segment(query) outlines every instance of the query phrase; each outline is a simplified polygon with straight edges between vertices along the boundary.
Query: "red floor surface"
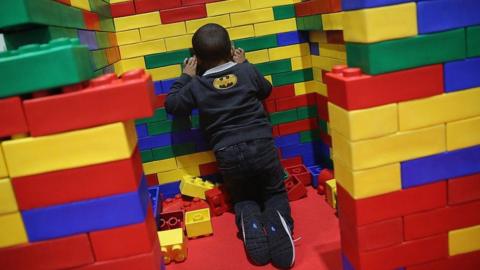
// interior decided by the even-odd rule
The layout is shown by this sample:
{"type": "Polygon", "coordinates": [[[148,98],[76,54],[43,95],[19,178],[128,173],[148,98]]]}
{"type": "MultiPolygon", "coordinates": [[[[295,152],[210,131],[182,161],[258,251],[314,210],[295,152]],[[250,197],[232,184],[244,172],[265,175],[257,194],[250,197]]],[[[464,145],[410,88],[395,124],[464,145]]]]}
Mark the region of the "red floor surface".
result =
{"type": "MultiPolygon", "coordinates": [[[[323,196],[319,196],[313,189],[309,189],[308,197],[292,203],[292,209],[295,222],[295,237],[303,237],[297,242],[295,270],[341,270],[340,245],[340,239],[337,219],[333,210],[326,203],[323,196]]],[[[188,241],[188,257],[185,262],[177,264],[173,263],[167,266],[167,270],[221,270],[276,269],[270,265],[259,267],[251,265],[246,257],[241,240],[236,237],[236,231],[233,214],[229,213],[213,219],[214,236],[197,239],[188,241]]]]}

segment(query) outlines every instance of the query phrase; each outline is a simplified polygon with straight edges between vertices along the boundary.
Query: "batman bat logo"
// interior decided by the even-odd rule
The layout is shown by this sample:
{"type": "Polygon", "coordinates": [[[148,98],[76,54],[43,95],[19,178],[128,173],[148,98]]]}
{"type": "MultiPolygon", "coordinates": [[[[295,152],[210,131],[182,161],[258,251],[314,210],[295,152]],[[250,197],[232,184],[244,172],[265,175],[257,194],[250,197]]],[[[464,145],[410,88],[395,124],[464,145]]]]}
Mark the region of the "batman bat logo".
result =
{"type": "Polygon", "coordinates": [[[237,76],[233,74],[229,74],[215,79],[213,82],[213,86],[217,89],[219,90],[223,90],[228,89],[233,87],[237,84],[238,80],[237,76]]]}

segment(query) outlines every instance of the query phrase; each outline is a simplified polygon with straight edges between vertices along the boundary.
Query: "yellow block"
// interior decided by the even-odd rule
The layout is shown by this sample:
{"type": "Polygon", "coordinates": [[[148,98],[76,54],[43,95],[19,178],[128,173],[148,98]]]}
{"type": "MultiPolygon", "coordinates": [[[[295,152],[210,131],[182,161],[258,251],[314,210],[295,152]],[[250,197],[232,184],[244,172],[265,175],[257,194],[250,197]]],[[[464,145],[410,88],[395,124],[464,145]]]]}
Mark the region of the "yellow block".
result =
{"type": "Polygon", "coordinates": [[[319,44],[319,48],[320,56],[321,56],[338,59],[342,60],[346,60],[346,49],[344,45],[340,44],[331,44],[325,43],[327,44],[319,44]]]}
{"type": "Polygon", "coordinates": [[[291,58],[303,56],[308,56],[310,51],[309,52],[309,47],[308,43],[303,43],[301,44],[297,44],[286,46],[279,47],[268,49],[269,51],[270,61],[272,61],[291,58]]]}
{"type": "Polygon", "coordinates": [[[177,78],[182,74],[182,70],[181,65],[177,64],[179,65],[174,65],[156,68],[147,70],[152,76],[152,80],[155,81],[170,79],[177,78]]]}
{"type": "Polygon", "coordinates": [[[137,140],[135,128],[133,121],[122,123],[117,123],[86,129],[52,135],[8,141],[2,143],[11,178],[37,174],[54,171],[74,168],[107,162],[129,158],[136,146],[137,140]]]}
{"type": "Polygon", "coordinates": [[[114,22],[116,31],[120,31],[140,28],[152,26],[161,24],[160,13],[158,12],[152,12],[148,13],[140,14],[130,16],[114,18],[114,22]]]}
{"type": "Polygon", "coordinates": [[[326,96],[327,90],[327,86],[324,84],[320,82],[316,81],[310,81],[306,82],[294,83],[295,93],[296,96],[311,93],[317,93],[321,95],[326,96]]]}
{"type": "Polygon", "coordinates": [[[186,26],[185,22],[177,22],[179,23],[175,23],[160,25],[153,26],[151,27],[141,28],[140,31],[141,40],[144,41],[154,40],[157,39],[170,37],[179,36],[186,34],[186,26]]]}
{"type": "MultiPolygon", "coordinates": [[[[230,16],[228,15],[223,15],[219,16],[211,17],[199,19],[187,21],[186,24],[187,29],[187,33],[193,33],[198,29],[204,25],[210,23],[215,23],[220,25],[226,28],[231,27],[230,16]]],[[[222,2],[217,2],[220,3],[224,3],[222,2]]]]}
{"type": "Polygon", "coordinates": [[[0,178],[4,178],[8,176],[9,175],[8,172],[5,159],[1,145],[0,146],[0,178]]]}
{"type": "Polygon", "coordinates": [[[255,30],[255,35],[258,36],[281,33],[286,32],[295,31],[297,30],[296,19],[294,18],[290,18],[292,19],[287,19],[268,22],[254,24],[255,30]]]}
{"type": "Polygon", "coordinates": [[[322,69],[316,67],[312,67],[313,75],[314,80],[317,81],[324,83],[323,81],[322,70],[322,69]]]}
{"type": "Polygon", "coordinates": [[[21,215],[18,211],[14,213],[4,215],[0,215],[0,248],[4,248],[21,244],[27,243],[28,240],[21,215]]]}
{"type": "Polygon", "coordinates": [[[472,118],[455,122],[447,123],[447,150],[451,151],[452,150],[478,145],[480,144],[480,116],[472,118]]]}
{"type": "Polygon", "coordinates": [[[344,30],[344,40],[350,42],[370,43],[413,36],[417,36],[417,26],[416,3],[407,3],[405,4],[395,5],[350,11],[346,11],[343,18],[344,30]]]}
{"type": "Polygon", "coordinates": [[[189,175],[184,175],[181,180],[180,186],[180,190],[181,194],[195,198],[196,197],[204,200],[206,199],[205,194],[205,192],[214,188],[215,186],[214,184],[208,181],[205,181],[201,178],[189,175]]]}
{"type": "Polygon", "coordinates": [[[166,38],[165,40],[167,51],[171,51],[183,49],[187,49],[192,47],[192,39],[193,35],[189,34],[190,35],[185,35],[176,37],[166,38]]]}
{"type": "Polygon", "coordinates": [[[455,230],[449,232],[449,255],[452,256],[475,251],[480,250],[480,225],[476,225],[471,227],[455,230]]]}
{"type": "Polygon", "coordinates": [[[178,229],[166,230],[158,232],[158,237],[160,241],[162,256],[163,254],[165,264],[169,264],[171,261],[180,262],[184,261],[187,257],[187,250],[186,240],[184,236],[183,229],[179,227],[178,229]]]}
{"type": "Polygon", "coordinates": [[[343,164],[341,161],[334,158],[335,176],[337,183],[347,190],[354,199],[359,199],[366,198],[400,190],[402,189],[400,164],[396,163],[370,169],[354,171],[343,164]]]}
{"type": "Polygon", "coordinates": [[[198,209],[200,210],[189,211],[185,212],[185,224],[187,236],[190,238],[201,236],[211,235],[213,233],[213,229],[210,216],[210,208],[198,209]]]}
{"type": "Polygon", "coordinates": [[[334,156],[343,162],[354,170],[360,170],[398,162],[436,154],[446,151],[446,134],[444,125],[441,125],[418,130],[402,132],[387,136],[378,138],[352,142],[347,139],[333,129],[331,129],[333,144],[334,156]]]}
{"type": "Polygon", "coordinates": [[[336,12],[338,13],[321,14],[323,30],[325,31],[330,30],[343,30],[343,20],[344,12],[336,12]]]}
{"type": "Polygon", "coordinates": [[[332,179],[328,181],[327,180],[325,188],[326,187],[325,193],[326,197],[327,198],[325,198],[327,202],[332,208],[336,208],[337,203],[336,200],[337,187],[336,186],[336,179],[332,179]]]}
{"type": "Polygon", "coordinates": [[[344,60],[333,58],[321,56],[312,55],[312,66],[315,67],[322,69],[322,70],[331,71],[334,66],[339,65],[345,65],[346,61],[344,60]]]}
{"type": "Polygon", "coordinates": [[[229,34],[231,40],[235,40],[240,39],[253,37],[255,36],[254,29],[252,25],[244,25],[246,26],[241,26],[229,28],[227,30],[229,34]]]}
{"type": "MultiPolygon", "coordinates": [[[[12,181],[8,178],[4,179],[0,179],[0,215],[6,214],[18,211],[18,208],[15,195],[13,189],[11,182],[12,181]]],[[[0,223],[0,227],[1,229],[1,225],[0,223]]]]}
{"type": "Polygon", "coordinates": [[[126,45],[120,46],[119,47],[121,58],[124,59],[147,55],[151,54],[164,52],[166,51],[165,40],[160,38],[159,40],[155,40],[126,45]]]}
{"type": "Polygon", "coordinates": [[[200,171],[198,166],[192,166],[194,167],[189,167],[176,169],[157,173],[157,177],[159,182],[159,184],[164,184],[178,181],[182,179],[184,175],[187,175],[200,176],[200,171]]]}
{"type": "Polygon", "coordinates": [[[273,21],[274,20],[274,16],[273,9],[271,8],[265,8],[263,9],[255,9],[248,11],[245,12],[233,13],[230,15],[231,19],[231,25],[234,26],[244,25],[258,23],[262,22],[273,21]]]}
{"type": "Polygon", "coordinates": [[[178,156],[176,157],[177,163],[179,168],[191,167],[196,166],[207,163],[213,162],[215,161],[215,157],[212,151],[207,151],[203,152],[198,152],[193,154],[178,156]]]}
{"type": "Polygon", "coordinates": [[[170,159],[166,159],[155,161],[143,163],[143,170],[146,175],[154,174],[168,171],[173,170],[177,168],[177,164],[175,158],[168,158],[170,159]]]}
{"type": "Polygon", "coordinates": [[[276,6],[292,4],[300,1],[284,0],[254,0],[252,1],[251,2],[251,9],[256,9],[268,7],[272,7],[276,6]]]}
{"type": "Polygon", "coordinates": [[[428,98],[406,102],[399,103],[399,118],[400,130],[408,130],[449,122],[455,121],[478,116],[480,115],[480,87],[436,96],[428,98]]]}
{"type": "Polygon", "coordinates": [[[246,57],[250,63],[255,64],[262,63],[270,61],[269,53],[268,49],[263,49],[265,50],[259,50],[245,53],[246,57]]]}
{"type": "Polygon", "coordinates": [[[306,56],[295,57],[291,59],[291,63],[292,69],[293,71],[298,70],[310,68],[312,67],[311,56],[309,55],[304,55],[306,56]]]}
{"type": "Polygon", "coordinates": [[[111,4],[125,2],[132,1],[134,0],[109,0],[108,2],[111,4]]]}
{"type": "Polygon", "coordinates": [[[326,32],[322,31],[310,31],[309,34],[309,41],[313,43],[327,43],[327,39],[326,32]]]}
{"type": "Polygon", "coordinates": [[[209,17],[219,15],[238,12],[246,11],[250,9],[250,0],[228,0],[224,1],[216,2],[212,3],[208,3],[206,4],[207,14],[209,17]]]}
{"type": "Polygon", "coordinates": [[[140,33],[138,29],[133,29],[135,30],[131,30],[118,32],[114,33],[116,34],[117,43],[119,46],[122,45],[137,43],[141,42],[140,33]]]}
{"type": "Polygon", "coordinates": [[[91,11],[91,9],[90,5],[89,0],[70,0],[70,5],[74,7],[75,7],[89,11],[91,11]]]}
{"type": "Polygon", "coordinates": [[[114,65],[115,70],[116,74],[120,75],[127,71],[138,68],[141,68],[146,69],[145,58],[143,57],[135,57],[137,58],[124,59],[117,62],[114,65]]]}
{"type": "Polygon", "coordinates": [[[272,76],[270,75],[266,76],[263,77],[272,84],[273,80],[272,81],[272,76]]]}
{"type": "Polygon", "coordinates": [[[398,130],[398,117],[397,104],[391,104],[365,109],[350,111],[348,111],[332,103],[328,103],[328,107],[330,120],[330,127],[345,137],[349,140],[354,141],[373,138],[383,136],[394,133],[398,130]]]}

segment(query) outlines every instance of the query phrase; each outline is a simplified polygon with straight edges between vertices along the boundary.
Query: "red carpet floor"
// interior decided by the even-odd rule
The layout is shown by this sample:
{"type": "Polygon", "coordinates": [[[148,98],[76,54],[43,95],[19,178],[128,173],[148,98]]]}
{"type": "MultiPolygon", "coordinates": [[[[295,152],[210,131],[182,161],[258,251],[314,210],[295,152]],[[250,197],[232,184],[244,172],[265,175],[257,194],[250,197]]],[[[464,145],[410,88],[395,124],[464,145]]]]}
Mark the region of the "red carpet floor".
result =
{"type": "MultiPolygon", "coordinates": [[[[303,237],[296,244],[297,259],[294,270],[341,270],[340,245],[340,239],[337,219],[333,210],[326,203],[323,196],[319,196],[314,189],[309,189],[308,197],[292,203],[292,209],[295,222],[295,237],[303,237]]],[[[233,214],[229,213],[213,219],[214,236],[197,239],[188,241],[188,257],[185,262],[177,264],[173,263],[167,266],[167,270],[221,270],[276,269],[270,265],[262,267],[253,266],[247,260],[241,240],[236,237],[236,231],[233,214]]]]}

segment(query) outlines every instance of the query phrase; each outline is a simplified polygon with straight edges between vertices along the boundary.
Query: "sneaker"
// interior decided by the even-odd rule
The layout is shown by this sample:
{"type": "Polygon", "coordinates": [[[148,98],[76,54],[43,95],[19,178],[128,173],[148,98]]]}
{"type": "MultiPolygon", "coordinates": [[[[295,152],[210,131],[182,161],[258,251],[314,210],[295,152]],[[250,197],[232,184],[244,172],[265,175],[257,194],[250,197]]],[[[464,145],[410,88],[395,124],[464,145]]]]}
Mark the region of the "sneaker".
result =
{"type": "Polygon", "coordinates": [[[261,220],[262,216],[261,215],[260,209],[256,204],[255,206],[243,207],[240,214],[240,224],[242,237],[245,247],[248,256],[254,264],[261,265],[265,265],[269,263],[270,259],[270,254],[269,250],[268,241],[261,220]]]}
{"type": "Polygon", "coordinates": [[[273,265],[278,268],[283,269],[287,269],[291,268],[294,264],[295,260],[295,249],[294,242],[292,237],[291,230],[286,220],[279,211],[272,209],[264,213],[266,225],[268,244],[270,248],[270,253],[273,265]]]}

